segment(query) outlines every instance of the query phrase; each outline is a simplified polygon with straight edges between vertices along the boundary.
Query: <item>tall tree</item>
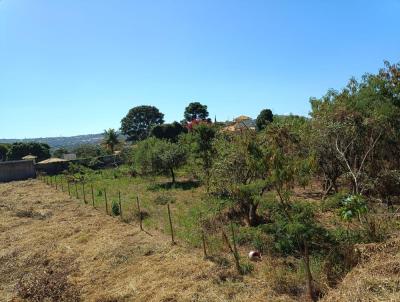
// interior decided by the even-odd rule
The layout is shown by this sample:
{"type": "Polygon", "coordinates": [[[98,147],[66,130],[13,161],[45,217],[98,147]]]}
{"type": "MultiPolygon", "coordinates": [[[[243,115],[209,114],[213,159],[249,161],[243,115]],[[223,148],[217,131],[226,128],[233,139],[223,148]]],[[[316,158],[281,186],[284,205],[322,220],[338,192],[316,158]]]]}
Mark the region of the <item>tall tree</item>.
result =
{"type": "Polygon", "coordinates": [[[257,209],[259,205],[260,197],[266,189],[267,184],[265,180],[268,172],[267,162],[261,148],[262,142],[260,138],[254,131],[244,130],[240,135],[232,134],[221,135],[215,140],[214,144],[217,155],[213,160],[212,165],[210,181],[211,193],[231,199],[234,203],[234,209],[239,217],[243,218],[245,223],[250,226],[257,226],[260,222],[260,218],[257,213],[257,209]]]}
{"type": "Polygon", "coordinates": [[[128,114],[121,120],[121,132],[128,136],[127,140],[132,141],[139,141],[144,139],[149,136],[150,130],[153,126],[163,124],[164,122],[164,114],[159,111],[156,107],[152,106],[142,105],[133,108],[129,110],[128,114]]]}
{"type": "Polygon", "coordinates": [[[256,120],[257,131],[258,130],[263,130],[267,125],[273,121],[273,114],[271,110],[269,109],[263,109],[258,116],[256,120]]]}
{"type": "Polygon", "coordinates": [[[37,160],[40,161],[46,159],[50,157],[50,147],[48,144],[42,143],[33,142],[25,143],[20,142],[16,143],[13,143],[10,148],[7,154],[7,159],[10,160],[19,160],[23,157],[30,154],[36,156],[37,156],[37,160]]]}
{"type": "Polygon", "coordinates": [[[75,153],[76,154],[78,158],[85,158],[98,157],[107,155],[107,150],[103,147],[100,145],[86,144],[82,144],[73,149],[73,153],[75,153]]]}
{"type": "Polygon", "coordinates": [[[4,161],[6,160],[6,156],[9,149],[9,145],[7,144],[0,144],[0,161],[4,161]]]}
{"type": "Polygon", "coordinates": [[[208,118],[209,113],[207,110],[207,106],[202,104],[198,102],[191,102],[185,109],[184,113],[184,117],[187,123],[188,122],[198,119],[204,120],[208,118]]]}
{"type": "Polygon", "coordinates": [[[190,132],[181,139],[181,143],[190,146],[190,155],[194,164],[195,162],[195,168],[197,172],[204,181],[206,185],[207,191],[209,190],[211,171],[213,160],[216,155],[216,151],[213,144],[215,138],[217,133],[215,126],[210,124],[201,123],[193,127],[191,132],[190,132]]]}
{"type": "MultiPolygon", "coordinates": [[[[386,169],[396,169],[397,165],[394,159],[399,157],[397,148],[387,148],[391,144],[395,145],[399,143],[399,130],[400,111],[392,97],[386,94],[381,85],[376,86],[377,76],[365,75],[361,82],[351,79],[346,87],[340,91],[330,91],[320,99],[311,99],[313,124],[314,132],[324,138],[318,143],[322,146],[317,149],[333,151],[335,156],[331,156],[332,160],[332,165],[341,166],[351,182],[353,194],[362,194],[371,188],[371,182],[378,177],[380,172],[386,169]]],[[[326,158],[330,157],[320,154],[326,158]]]]}
{"type": "Polygon", "coordinates": [[[114,153],[115,147],[115,146],[119,144],[118,134],[116,130],[111,128],[107,129],[109,130],[104,130],[104,135],[103,133],[104,138],[103,139],[103,144],[112,152],[110,153],[114,153]]]}
{"type": "Polygon", "coordinates": [[[177,122],[172,122],[174,123],[168,124],[157,125],[152,128],[150,132],[150,135],[155,137],[159,139],[164,139],[168,140],[172,142],[177,142],[180,134],[187,132],[187,129],[177,122]]]}
{"type": "Polygon", "coordinates": [[[138,143],[138,144],[134,151],[134,163],[140,174],[147,175],[154,175],[162,173],[165,174],[170,174],[172,179],[172,183],[175,183],[175,169],[180,167],[186,162],[187,154],[186,149],[179,145],[166,140],[162,140],[152,137],[149,138],[138,143]]]}

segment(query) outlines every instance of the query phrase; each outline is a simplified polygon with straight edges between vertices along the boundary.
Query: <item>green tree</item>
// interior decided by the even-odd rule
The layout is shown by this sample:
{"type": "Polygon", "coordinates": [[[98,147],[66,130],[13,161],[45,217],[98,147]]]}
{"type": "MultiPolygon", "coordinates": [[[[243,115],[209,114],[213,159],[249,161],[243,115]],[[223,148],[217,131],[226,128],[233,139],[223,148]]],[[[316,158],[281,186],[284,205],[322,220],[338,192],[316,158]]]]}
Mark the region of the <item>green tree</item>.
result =
{"type": "Polygon", "coordinates": [[[202,104],[198,102],[191,102],[185,109],[184,113],[184,117],[187,123],[188,122],[189,122],[196,119],[206,120],[209,114],[207,110],[207,106],[202,104]]]}
{"type": "Polygon", "coordinates": [[[267,165],[266,158],[261,147],[262,141],[253,130],[245,130],[238,134],[231,134],[221,135],[216,139],[215,144],[217,155],[212,164],[210,183],[211,193],[231,199],[235,205],[234,209],[239,216],[243,218],[245,223],[250,226],[255,226],[260,223],[260,219],[257,214],[260,198],[268,186],[266,179],[269,170],[267,165]]]}
{"type": "Polygon", "coordinates": [[[256,125],[258,130],[262,130],[269,124],[273,121],[273,114],[271,110],[269,109],[263,109],[257,117],[256,121],[256,125]]]}
{"type": "Polygon", "coordinates": [[[108,154],[106,150],[101,146],[99,145],[87,144],[83,144],[73,149],[73,153],[75,153],[76,154],[78,158],[88,158],[95,157],[104,156],[108,154]]]}
{"type": "Polygon", "coordinates": [[[0,144],[0,161],[5,161],[7,157],[7,153],[9,149],[10,145],[8,144],[0,144]]]}
{"type": "Polygon", "coordinates": [[[45,159],[50,158],[50,146],[47,144],[43,143],[31,142],[27,143],[17,142],[18,143],[13,143],[10,147],[7,153],[7,159],[10,160],[19,160],[23,157],[27,155],[32,155],[37,156],[37,161],[41,161],[45,159]]]}
{"type": "Polygon", "coordinates": [[[164,122],[163,118],[164,114],[159,111],[156,107],[143,105],[132,108],[128,113],[121,121],[121,127],[120,129],[122,133],[128,136],[128,141],[139,141],[144,139],[148,137],[151,129],[153,126],[163,124],[164,122]]]}
{"type": "Polygon", "coordinates": [[[203,179],[208,191],[210,182],[212,164],[213,160],[216,155],[216,150],[213,144],[217,134],[217,130],[215,126],[210,124],[200,124],[193,127],[191,132],[181,138],[181,144],[188,146],[190,151],[189,157],[192,164],[196,172],[195,174],[200,176],[203,179]]]}
{"type": "Polygon", "coordinates": [[[118,134],[116,130],[111,128],[107,130],[104,130],[103,137],[103,144],[112,152],[110,153],[114,153],[115,148],[120,142],[118,138],[118,134]]]}
{"type": "Polygon", "coordinates": [[[292,255],[301,257],[303,262],[306,274],[307,293],[309,300],[314,301],[317,299],[314,289],[313,279],[310,262],[310,257],[313,253],[318,252],[324,249],[329,249],[332,240],[329,235],[328,231],[318,222],[315,216],[315,211],[311,205],[305,202],[296,201],[288,207],[283,208],[282,204],[274,204],[270,210],[272,223],[269,227],[269,232],[273,235],[275,244],[275,249],[279,252],[285,255],[292,255]]]}
{"type": "Polygon", "coordinates": [[[57,158],[62,158],[64,154],[68,154],[70,152],[67,149],[63,148],[59,148],[57,149],[53,152],[53,156],[57,158]]]}
{"type": "Polygon", "coordinates": [[[175,174],[175,170],[181,166],[186,162],[187,154],[186,149],[179,145],[165,140],[161,140],[153,137],[151,137],[138,143],[136,148],[134,150],[134,163],[140,174],[146,175],[169,174],[171,175],[173,185],[176,181],[175,174]]]}
{"type": "Polygon", "coordinates": [[[400,119],[400,111],[393,96],[385,91],[382,87],[384,79],[373,75],[365,75],[360,82],[352,78],[346,87],[340,91],[330,91],[320,99],[311,99],[312,111],[312,123],[315,136],[322,139],[316,143],[319,151],[331,153],[329,154],[320,154],[321,158],[331,159],[331,166],[341,166],[350,180],[353,194],[357,195],[371,189],[371,181],[377,177],[384,169],[397,169],[399,163],[397,159],[400,155],[400,149],[395,147],[400,141],[399,123],[400,119]]]}
{"type": "Polygon", "coordinates": [[[302,257],[305,268],[307,288],[309,299],[314,300],[315,296],[312,282],[313,280],[310,264],[310,252],[314,247],[314,243],[321,241],[319,237],[325,233],[315,221],[313,212],[310,207],[297,201],[292,203],[293,188],[297,185],[305,186],[310,179],[314,170],[314,156],[303,151],[302,143],[300,137],[299,128],[291,127],[287,124],[276,124],[270,126],[264,134],[265,150],[266,159],[269,167],[267,179],[270,188],[274,189],[277,194],[278,203],[275,206],[275,235],[278,249],[282,251],[297,251],[302,257]]]}
{"type": "Polygon", "coordinates": [[[152,128],[150,132],[150,136],[153,136],[159,139],[165,139],[175,143],[177,142],[180,135],[187,132],[187,129],[177,122],[172,122],[174,123],[168,124],[157,125],[152,128]]]}

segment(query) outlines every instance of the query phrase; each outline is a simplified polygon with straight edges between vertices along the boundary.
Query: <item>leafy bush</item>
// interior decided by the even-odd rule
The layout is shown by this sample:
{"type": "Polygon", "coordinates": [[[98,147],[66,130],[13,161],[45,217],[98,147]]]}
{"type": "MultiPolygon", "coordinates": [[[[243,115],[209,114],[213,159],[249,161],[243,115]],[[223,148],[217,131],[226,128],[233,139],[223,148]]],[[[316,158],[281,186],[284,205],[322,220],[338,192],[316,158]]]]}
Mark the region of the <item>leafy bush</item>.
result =
{"type": "Polygon", "coordinates": [[[71,175],[76,174],[84,175],[88,175],[92,173],[94,171],[89,168],[84,166],[77,163],[71,163],[73,162],[69,163],[67,173],[71,175]]]}
{"type": "Polygon", "coordinates": [[[366,201],[365,201],[361,195],[350,195],[342,199],[341,203],[342,207],[340,209],[340,215],[343,220],[348,222],[357,217],[360,221],[361,219],[361,215],[364,215],[368,210],[366,201]]]}
{"type": "Polygon", "coordinates": [[[236,235],[237,243],[240,245],[250,245],[255,249],[261,252],[265,252],[270,249],[273,245],[271,238],[265,233],[261,227],[240,227],[236,235]]]}
{"type": "Polygon", "coordinates": [[[312,251],[319,251],[327,243],[331,242],[330,234],[318,222],[315,217],[315,208],[306,202],[295,202],[285,209],[281,204],[272,204],[271,212],[271,216],[273,223],[266,226],[264,229],[274,237],[274,247],[276,251],[284,255],[295,255],[295,256],[304,252],[304,242],[307,242],[308,248],[312,251]]]}
{"type": "Polygon", "coordinates": [[[119,216],[120,214],[120,206],[118,202],[114,201],[113,200],[111,209],[112,211],[112,215],[115,216],[119,216]]]}
{"type": "Polygon", "coordinates": [[[145,175],[170,174],[172,178],[172,183],[175,183],[175,169],[183,165],[186,161],[187,153],[184,147],[167,141],[154,138],[155,137],[151,137],[138,143],[134,153],[135,166],[140,174],[145,175]]]}
{"type": "Polygon", "coordinates": [[[346,193],[338,193],[328,197],[322,202],[321,207],[322,211],[326,212],[327,211],[335,210],[339,209],[342,205],[342,200],[349,195],[346,193]]]}

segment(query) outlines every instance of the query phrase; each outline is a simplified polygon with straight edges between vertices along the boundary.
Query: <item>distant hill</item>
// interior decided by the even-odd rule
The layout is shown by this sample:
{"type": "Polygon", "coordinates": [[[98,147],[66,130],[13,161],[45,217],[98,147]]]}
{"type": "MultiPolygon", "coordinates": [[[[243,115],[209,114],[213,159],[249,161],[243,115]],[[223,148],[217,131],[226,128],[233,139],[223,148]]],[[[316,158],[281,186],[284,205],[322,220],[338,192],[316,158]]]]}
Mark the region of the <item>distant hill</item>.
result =
{"type": "Polygon", "coordinates": [[[99,144],[103,138],[103,134],[102,133],[98,134],[93,134],[81,135],[66,137],[51,137],[37,138],[15,139],[0,139],[0,143],[28,142],[35,142],[46,143],[53,149],[60,148],[62,147],[67,149],[71,149],[79,145],[86,144],[99,144]]]}

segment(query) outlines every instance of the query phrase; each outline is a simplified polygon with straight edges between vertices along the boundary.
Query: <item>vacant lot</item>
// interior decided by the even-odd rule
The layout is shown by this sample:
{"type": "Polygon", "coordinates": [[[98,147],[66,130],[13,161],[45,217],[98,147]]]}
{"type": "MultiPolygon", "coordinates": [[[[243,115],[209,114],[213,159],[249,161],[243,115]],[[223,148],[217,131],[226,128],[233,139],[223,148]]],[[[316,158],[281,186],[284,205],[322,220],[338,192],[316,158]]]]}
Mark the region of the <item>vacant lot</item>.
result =
{"type": "Polygon", "coordinates": [[[267,297],[274,301],[290,301],[289,296],[277,296],[263,279],[255,276],[263,273],[261,267],[256,269],[252,276],[238,277],[230,266],[203,260],[200,250],[193,251],[179,245],[171,247],[169,238],[154,231],[150,231],[151,235],[139,231],[138,226],[124,223],[74,199],[70,199],[66,194],[55,190],[37,180],[0,184],[0,240],[2,247],[0,254],[0,301],[20,301],[16,297],[33,292],[29,285],[33,283],[37,295],[43,293],[58,298],[60,292],[66,291],[70,295],[66,299],[72,300],[71,296],[78,295],[86,301],[264,301],[267,297]],[[65,285],[60,286],[62,277],[66,277],[65,285]]]}
{"type": "MultiPolygon", "coordinates": [[[[150,228],[148,233],[139,231],[139,227],[133,222],[128,224],[105,214],[104,209],[95,210],[90,206],[36,180],[0,184],[0,241],[2,245],[0,253],[0,301],[42,301],[44,297],[49,297],[54,301],[197,301],[305,301],[304,296],[290,295],[291,290],[302,288],[304,284],[295,280],[289,284],[285,273],[279,268],[287,262],[278,263],[282,259],[265,256],[262,262],[255,263],[253,272],[244,276],[237,275],[228,252],[213,261],[203,260],[201,249],[190,249],[182,243],[172,246],[168,236],[150,228]]],[[[336,289],[331,289],[324,300],[329,301],[398,301],[400,289],[400,241],[396,238],[383,243],[360,245],[361,261],[336,289]]]]}

